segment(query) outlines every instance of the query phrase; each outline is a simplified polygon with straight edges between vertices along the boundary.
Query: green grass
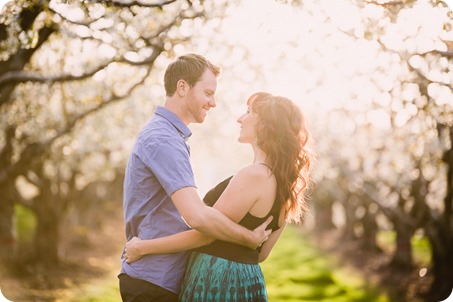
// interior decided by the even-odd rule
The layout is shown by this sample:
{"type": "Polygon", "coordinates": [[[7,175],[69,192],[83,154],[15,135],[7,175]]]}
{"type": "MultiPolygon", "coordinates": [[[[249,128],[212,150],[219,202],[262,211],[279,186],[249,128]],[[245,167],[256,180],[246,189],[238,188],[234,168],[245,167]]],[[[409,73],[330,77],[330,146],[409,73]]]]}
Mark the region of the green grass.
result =
{"type": "Polygon", "coordinates": [[[71,299],[72,302],[120,302],[121,300],[118,285],[118,280],[115,275],[111,278],[103,281],[101,280],[84,289],[76,294],[76,298],[71,299]]]}
{"type": "Polygon", "coordinates": [[[17,232],[18,238],[20,242],[28,242],[32,240],[35,228],[36,228],[36,220],[34,214],[28,209],[20,205],[15,205],[15,213],[17,232]]]}
{"type": "Polygon", "coordinates": [[[294,227],[288,227],[284,232],[274,248],[269,258],[264,262],[261,265],[265,278],[269,297],[269,301],[275,302],[282,301],[288,302],[295,301],[353,302],[387,302],[391,301],[387,297],[365,282],[363,278],[357,272],[353,272],[349,269],[336,267],[332,258],[327,255],[323,255],[320,251],[310,245],[294,227]]]}
{"type": "MultiPolygon", "coordinates": [[[[389,298],[371,285],[366,283],[365,276],[344,267],[338,267],[332,255],[326,255],[310,244],[296,228],[290,226],[284,232],[267,260],[261,264],[265,278],[270,302],[312,302],[316,301],[325,302],[390,302],[389,298]]],[[[121,302],[118,286],[118,280],[115,274],[95,281],[81,290],[75,290],[74,297],[69,301],[76,302],[121,302]]],[[[36,223],[34,216],[28,208],[16,205],[16,222],[19,241],[28,243],[32,238],[36,223]]],[[[429,241],[424,237],[417,235],[412,240],[414,259],[418,264],[428,264],[430,260],[429,241]]],[[[380,232],[378,239],[379,245],[391,252],[394,247],[395,232],[380,232]]]]}
{"type": "MultiPolygon", "coordinates": [[[[392,302],[386,295],[365,281],[365,277],[354,271],[345,267],[338,267],[332,256],[324,254],[314,247],[293,227],[288,227],[284,232],[267,260],[261,264],[262,269],[265,277],[269,301],[276,302],[392,302]]],[[[77,295],[73,302],[121,302],[117,278],[113,277],[106,280],[97,282],[77,295]]]]}
{"type": "Polygon", "coordinates": [[[425,237],[418,235],[416,235],[413,237],[411,242],[414,254],[414,260],[418,263],[425,265],[429,265],[431,261],[431,256],[430,245],[429,240],[425,237]]]}
{"type": "MultiPolygon", "coordinates": [[[[424,236],[420,234],[416,234],[411,238],[411,243],[413,255],[414,262],[419,265],[425,266],[429,265],[431,259],[430,244],[428,239],[424,236]]],[[[389,253],[393,253],[396,239],[396,235],[395,231],[381,231],[378,235],[378,244],[383,247],[385,251],[389,253]]]]}

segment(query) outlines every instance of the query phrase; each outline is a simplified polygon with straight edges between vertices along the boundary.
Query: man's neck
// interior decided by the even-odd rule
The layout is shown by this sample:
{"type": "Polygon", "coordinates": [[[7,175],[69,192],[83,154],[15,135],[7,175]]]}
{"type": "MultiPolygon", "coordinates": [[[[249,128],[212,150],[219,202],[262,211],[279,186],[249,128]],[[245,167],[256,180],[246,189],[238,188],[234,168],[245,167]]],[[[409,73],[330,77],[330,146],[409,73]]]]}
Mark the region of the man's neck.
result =
{"type": "Polygon", "coordinates": [[[181,104],[180,100],[172,99],[174,98],[169,98],[167,97],[163,105],[163,107],[174,113],[176,115],[185,123],[183,124],[189,125],[190,123],[189,119],[187,119],[185,114],[184,113],[183,109],[180,104],[181,104]]]}

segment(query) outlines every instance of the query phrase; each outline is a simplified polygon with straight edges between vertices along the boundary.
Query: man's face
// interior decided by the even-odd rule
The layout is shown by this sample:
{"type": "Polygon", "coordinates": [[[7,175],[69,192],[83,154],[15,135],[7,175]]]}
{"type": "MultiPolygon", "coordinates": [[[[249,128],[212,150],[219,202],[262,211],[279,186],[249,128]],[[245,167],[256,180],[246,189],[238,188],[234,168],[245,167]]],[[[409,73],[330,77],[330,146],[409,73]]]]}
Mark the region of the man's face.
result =
{"type": "Polygon", "coordinates": [[[216,106],[215,98],[215,94],[217,85],[217,78],[208,68],[202,75],[200,79],[188,92],[186,102],[187,108],[191,117],[191,121],[199,123],[202,123],[205,119],[209,110],[216,106]]]}

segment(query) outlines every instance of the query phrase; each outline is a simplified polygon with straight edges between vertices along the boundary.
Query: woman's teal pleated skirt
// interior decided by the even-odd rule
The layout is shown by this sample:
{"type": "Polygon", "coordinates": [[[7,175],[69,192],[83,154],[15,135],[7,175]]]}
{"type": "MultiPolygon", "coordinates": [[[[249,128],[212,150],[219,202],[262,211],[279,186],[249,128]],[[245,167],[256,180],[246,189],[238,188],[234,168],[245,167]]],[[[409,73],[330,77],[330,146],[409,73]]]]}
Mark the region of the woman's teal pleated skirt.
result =
{"type": "Polygon", "coordinates": [[[184,302],[262,302],[268,301],[263,275],[259,264],[245,264],[232,261],[202,253],[192,252],[179,297],[179,301],[184,302]]]}

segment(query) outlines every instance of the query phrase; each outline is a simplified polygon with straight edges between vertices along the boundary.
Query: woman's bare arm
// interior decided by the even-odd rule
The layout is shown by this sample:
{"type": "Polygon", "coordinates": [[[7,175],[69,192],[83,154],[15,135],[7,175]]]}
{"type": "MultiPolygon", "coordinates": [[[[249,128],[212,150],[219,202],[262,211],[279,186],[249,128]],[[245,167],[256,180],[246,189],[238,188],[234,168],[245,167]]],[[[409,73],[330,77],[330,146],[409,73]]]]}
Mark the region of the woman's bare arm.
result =
{"type": "MultiPolygon", "coordinates": [[[[242,219],[256,202],[258,194],[261,192],[260,187],[262,181],[262,177],[257,170],[257,166],[247,166],[239,171],[232,179],[229,184],[216,203],[214,207],[226,215],[232,220],[237,223],[242,219]]],[[[126,262],[130,263],[139,259],[146,254],[154,254],[173,253],[204,246],[216,240],[196,230],[187,231],[156,239],[142,240],[135,238],[126,243],[125,252],[126,262]]],[[[272,219],[270,216],[267,221],[254,230],[260,232],[264,231],[272,219]]]]}
{"type": "Polygon", "coordinates": [[[268,240],[263,243],[259,256],[259,262],[264,262],[262,261],[266,260],[275,244],[279,238],[286,226],[286,223],[285,225],[281,227],[270,235],[268,240]]]}
{"type": "MultiPolygon", "coordinates": [[[[126,243],[124,254],[127,263],[131,263],[138,260],[145,255],[150,254],[174,253],[196,248],[209,244],[216,239],[207,236],[202,233],[195,230],[189,230],[187,231],[164,237],[147,240],[142,240],[138,237],[134,237],[126,243]]],[[[267,221],[256,229],[265,229],[271,220],[269,217],[267,221]]]]}
{"type": "Polygon", "coordinates": [[[215,240],[195,230],[189,230],[184,232],[178,233],[173,235],[155,239],[147,240],[142,240],[138,237],[134,237],[126,243],[124,255],[127,263],[131,263],[138,260],[146,254],[151,254],[174,253],[203,246],[210,243],[215,240]]]}

